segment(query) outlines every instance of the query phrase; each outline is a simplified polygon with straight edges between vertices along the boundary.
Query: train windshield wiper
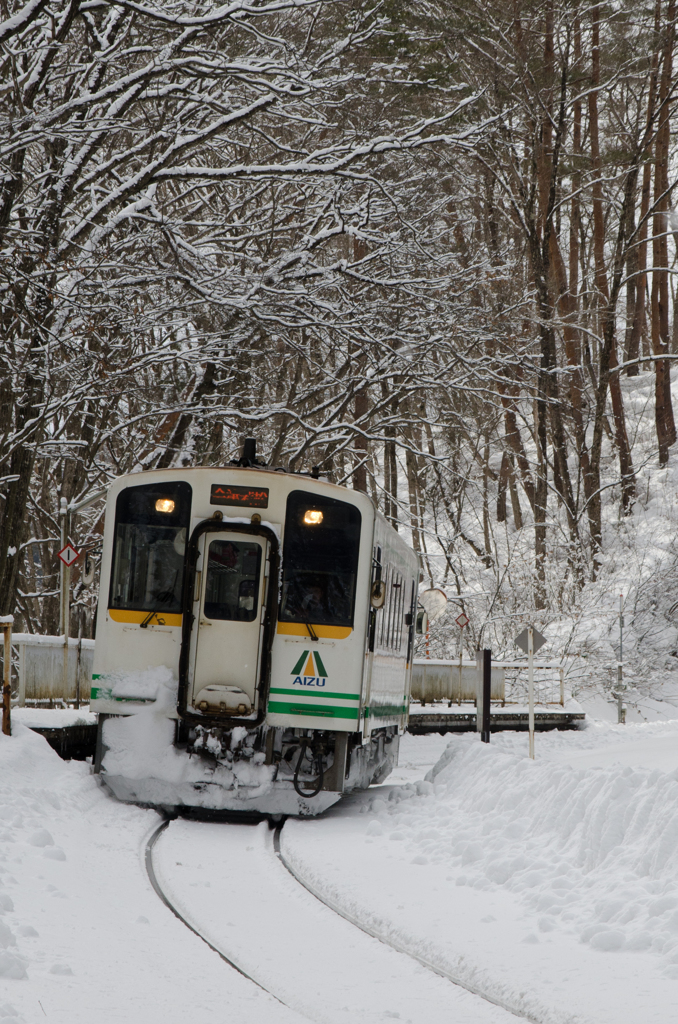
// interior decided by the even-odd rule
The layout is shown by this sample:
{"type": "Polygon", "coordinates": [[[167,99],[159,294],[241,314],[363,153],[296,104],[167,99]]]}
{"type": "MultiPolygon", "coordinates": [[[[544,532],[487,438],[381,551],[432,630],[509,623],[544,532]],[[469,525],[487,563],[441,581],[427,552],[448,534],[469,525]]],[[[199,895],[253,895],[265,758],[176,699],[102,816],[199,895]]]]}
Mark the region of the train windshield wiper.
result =
{"type": "Polygon", "coordinates": [[[306,619],[304,619],[304,623],[306,626],[312,641],[317,642],[319,638],[316,634],[314,629],[310,622],[306,619]]]}

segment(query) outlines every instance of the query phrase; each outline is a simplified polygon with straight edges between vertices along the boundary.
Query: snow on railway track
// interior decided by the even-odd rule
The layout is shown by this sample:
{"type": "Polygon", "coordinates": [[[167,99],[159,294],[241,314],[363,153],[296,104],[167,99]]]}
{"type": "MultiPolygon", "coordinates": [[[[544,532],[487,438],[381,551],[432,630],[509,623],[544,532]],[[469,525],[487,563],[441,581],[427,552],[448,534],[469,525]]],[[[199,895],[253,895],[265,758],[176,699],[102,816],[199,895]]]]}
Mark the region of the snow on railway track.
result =
{"type": "Polygon", "coordinates": [[[456,985],[425,964],[379,940],[302,886],[276,854],[275,836],[266,825],[230,825],[178,820],[159,826],[146,846],[146,867],[156,893],[177,916],[232,967],[288,1007],[317,1024],[337,1024],[397,1020],[413,1024],[515,1024],[514,1013],[456,985]]]}

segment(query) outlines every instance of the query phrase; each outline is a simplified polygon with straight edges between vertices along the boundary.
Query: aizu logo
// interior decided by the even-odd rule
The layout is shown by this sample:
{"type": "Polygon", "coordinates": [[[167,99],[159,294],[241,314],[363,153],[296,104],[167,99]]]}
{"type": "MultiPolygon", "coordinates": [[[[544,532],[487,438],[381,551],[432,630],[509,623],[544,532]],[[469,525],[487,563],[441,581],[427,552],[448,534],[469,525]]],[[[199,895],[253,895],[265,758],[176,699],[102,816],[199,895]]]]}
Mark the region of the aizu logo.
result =
{"type": "Polygon", "coordinates": [[[326,669],[318,652],[305,650],[290,673],[296,678],[293,681],[293,685],[316,687],[323,687],[326,685],[327,677],[326,669]]]}

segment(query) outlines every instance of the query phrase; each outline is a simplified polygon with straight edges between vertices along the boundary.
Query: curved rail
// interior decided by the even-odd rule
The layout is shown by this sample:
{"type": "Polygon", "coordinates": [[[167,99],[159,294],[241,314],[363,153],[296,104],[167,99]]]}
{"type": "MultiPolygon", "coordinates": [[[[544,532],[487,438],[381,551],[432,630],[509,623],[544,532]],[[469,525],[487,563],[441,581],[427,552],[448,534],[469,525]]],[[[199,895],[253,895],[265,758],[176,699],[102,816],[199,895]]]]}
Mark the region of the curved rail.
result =
{"type": "Polygon", "coordinates": [[[163,890],[157,878],[153,865],[153,849],[164,830],[168,827],[171,819],[165,819],[154,831],[147,841],[144,854],[144,862],[149,880],[156,894],[169,910],[194,934],[200,939],[228,965],[282,1005],[289,1009],[293,1009],[276,995],[243,969],[213,944],[184,917],[171,901],[163,890]]]}
{"type": "MultiPolygon", "coordinates": [[[[297,883],[323,905],[363,933],[413,960],[432,973],[522,1020],[528,1021],[532,1024],[541,1024],[541,1019],[499,999],[419,955],[407,949],[404,945],[383,936],[376,930],[362,923],[333,900],[326,897],[304,879],[285,858],[280,839],[284,822],[275,826],[273,838],[274,851],[281,864],[297,883]]],[[[185,918],[161,887],[153,867],[153,850],[160,837],[170,823],[170,819],[165,819],[153,832],[147,841],[144,854],[144,863],[149,880],[156,894],[169,910],[195,935],[200,939],[228,965],[282,1005],[299,1015],[299,1009],[290,1005],[241,967],[216,946],[185,918]]],[[[300,1016],[306,1016],[302,1010],[300,1016]]]]}
{"type": "Polygon", "coordinates": [[[425,958],[409,950],[402,944],[385,937],[376,930],[364,924],[334,901],[323,895],[303,878],[285,858],[280,841],[280,837],[284,822],[276,826],[274,834],[274,849],[281,863],[289,873],[304,889],[325,906],[364,933],[412,959],[426,969],[474,995],[494,1005],[531,1024],[542,1024],[540,1019],[505,1002],[472,985],[453,973],[435,965],[425,958]]]}

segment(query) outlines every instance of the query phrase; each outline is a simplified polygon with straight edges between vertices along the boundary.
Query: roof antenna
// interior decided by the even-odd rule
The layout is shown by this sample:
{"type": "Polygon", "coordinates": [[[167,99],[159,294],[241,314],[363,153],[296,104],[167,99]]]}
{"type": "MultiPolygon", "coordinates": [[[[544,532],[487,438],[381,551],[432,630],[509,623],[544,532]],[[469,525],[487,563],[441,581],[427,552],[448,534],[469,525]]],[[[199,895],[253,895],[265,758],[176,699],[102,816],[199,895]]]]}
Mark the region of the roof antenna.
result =
{"type": "Polygon", "coordinates": [[[256,465],[256,439],[248,436],[244,441],[241,458],[240,461],[242,466],[249,466],[256,465]]]}
{"type": "Polygon", "coordinates": [[[248,437],[244,439],[242,451],[240,458],[236,460],[231,460],[231,465],[237,465],[243,467],[259,466],[264,467],[266,463],[257,459],[256,452],[256,438],[248,437]]]}

